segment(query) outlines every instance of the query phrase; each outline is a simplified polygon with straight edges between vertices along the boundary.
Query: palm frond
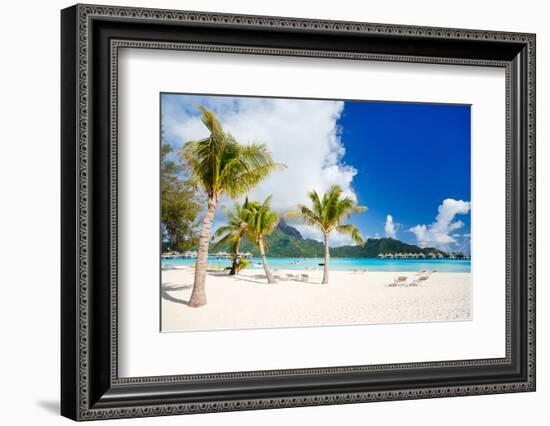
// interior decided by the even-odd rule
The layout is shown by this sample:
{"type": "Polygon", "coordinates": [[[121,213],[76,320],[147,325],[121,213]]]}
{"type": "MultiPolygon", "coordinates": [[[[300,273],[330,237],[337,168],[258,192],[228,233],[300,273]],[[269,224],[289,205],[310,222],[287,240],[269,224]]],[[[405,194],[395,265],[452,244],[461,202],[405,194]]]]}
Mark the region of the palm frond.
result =
{"type": "Polygon", "coordinates": [[[318,227],[324,234],[328,234],[332,230],[339,226],[345,226],[340,223],[353,213],[359,213],[367,210],[365,206],[356,206],[355,202],[352,198],[348,197],[342,199],[341,196],[343,191],[338,185],[334,185],[329,188],[329,191],[320,196],[314,189],[307,194],[312,203],[312,208],[302,205],[298,205],[298,211],[294,211],[287,213],[287,217],[292,218],[301,218],[305,224],[318,227]]]}
{"type": "Polygon", "coordinates": [[[279,222],[279,215],[270,209],[271,196],[268,196],[261,204],[255,201],[249,202],[249,212],[248,221],[250,226],[247,229],[248,238],[253,241],[258,242],[260,238],[271,234],[279,222]]]}
{"type": "Polygon", "coordinates": [[[321,201],[319,197],[319,194],[314,190],[313,190],[308,193],[308,196],[312,202],[313,206],[313,210],[318,216],[322,216],[323,207],[323,203],[321,201]]]}
{"type": "Polygon", "coordinates": [[[228,244],[230,245],[230,247],[234,246],[236,242],[237,236],[232,233],[228,233],[214,243],[213,247],[216,249],[221,246],[228,244]]]}
{"type": "Polygon", "coordinates": [[[353,241],[362,246],[364,246],[364,240],[363,240],[359,230],[357,227],[351,224],[346,224],[344,225],[339,225],[335,227],[335,230],[340,233],[349,235],[351,236],[353,241]]]}
{"type": "Polygon", "coordinates": [[[196,189],[202,188],[209,196],[219,197],[224,192],[232,198],[245,194],[255,187],[275,170],[287,167],[274,162],[271,154],[265,145],[258,144],[242,145],[237,142],[233,136],[225,132],[222,125],[213,112],[199,105],[202,114],[201,119],[206,128],[210,131],[210,136],[204,139],[189,141],[185,143],[180,155],[182,162],[196,189]]]}

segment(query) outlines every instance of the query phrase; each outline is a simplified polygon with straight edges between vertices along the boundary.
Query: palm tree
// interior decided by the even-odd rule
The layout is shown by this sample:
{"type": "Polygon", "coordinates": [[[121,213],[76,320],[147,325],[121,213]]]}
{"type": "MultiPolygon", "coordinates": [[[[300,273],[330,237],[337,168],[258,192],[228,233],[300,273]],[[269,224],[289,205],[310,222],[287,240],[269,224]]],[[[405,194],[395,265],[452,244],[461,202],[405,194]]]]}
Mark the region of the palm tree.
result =
{"type": "Polygon", "coordinates": [[[248,220],[251,213],[249,209],[250,204],[247,197],[242,206],[237,203],[234,204],[233,210],[223,207],[227,217],[228,221],[227,225],[222,226],[217,229],[212,238],[213,240],[219,238],[214,247],[217,247],[223,244],[229,244],[232,255],[232,265],[230,275],[235,275],[237,272],[237,266],[239,262],[239,250],[242,237],[244,236],[248,227],[248,220]]]}
{"type": "Polygon", "coordinates": [[[209,136],[203,139],[185,142],[181,154],[185,169],[189,174],[195,187],[204,191],[207,197],[207,210],[200,229],[198,244],[198,253],[196,265],[193,290],[188,305],[194,307],[202,306],[206,304],[205,282],[211,226],[219,199],[224,194],[232,198],[244,195],[256,186],[274,170],[283,166],[275,163],[269,150],[262,144],[241,145],[230,134],[225,132],[221,124],[213,112],[199,105],[202,112],[201,119],[203,123],[210,132],[209,136]]]}
{"type": "Polygon", "coordinates": [[[255,242],[259,248],[266,277],[269,284],[275,283],[267,261],[266,252],[268,248],[265,239],[265,237],[271,234],[279,222],[279,215],[275,212],[271,211],[270,207],[271,195],[261,204],[257,202],[251,202],[249,205],[250,216],[248,218],[249,225],[247,228],[247,235],[250,240],[255,242]]]}
{"type": "Polygon", "coordinates": [[[340,223],[353,213],[358,213],[366,211],[368,207],[355,205],[355,201],[349,197],[341,198],[342,191],[341,187],[334,185],[321,198],[317,192],[313,190],[307,193],[312,203],[312,208],[302,205],[298,205],[298,211],[288,213],[288,217],[301,217],[306,224],[318,227],[322,231],[324,243],[324,270],[322,283],[327,285],[329,276],[329,261],[330,257],[329,244],[329,234],[334,230],[340,233],[350,235],[355,242],[360,245],[364,245],[364,242],[357,227],[351,224],[340,223]]]}

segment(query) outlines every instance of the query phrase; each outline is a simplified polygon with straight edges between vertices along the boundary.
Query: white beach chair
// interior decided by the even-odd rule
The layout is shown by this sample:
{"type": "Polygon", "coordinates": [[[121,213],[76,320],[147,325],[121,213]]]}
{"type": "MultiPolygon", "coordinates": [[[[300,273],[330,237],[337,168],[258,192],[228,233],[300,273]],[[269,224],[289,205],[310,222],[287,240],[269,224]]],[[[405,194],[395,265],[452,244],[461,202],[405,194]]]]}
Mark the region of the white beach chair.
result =
{"type": "Polygon", "coordinates": [[[394,279],[393,283],[388,284],[389,287],[403,286],[406,285],[408,278],[407,276],[398,276],[394,279]]]}
{"type": "Polygon", "coordinates": [[[307,274],[301,274],[300,279],[300,281],[305,282],[309,282],[309,275],[307,274]]]}
{"type": "Polygon", "coordinates": [[[429,273],[428,275],[424,275],[420,276],[412,281],[409,285],[410,286],[418,286],[429,279],[430,277],[429,273]]]}

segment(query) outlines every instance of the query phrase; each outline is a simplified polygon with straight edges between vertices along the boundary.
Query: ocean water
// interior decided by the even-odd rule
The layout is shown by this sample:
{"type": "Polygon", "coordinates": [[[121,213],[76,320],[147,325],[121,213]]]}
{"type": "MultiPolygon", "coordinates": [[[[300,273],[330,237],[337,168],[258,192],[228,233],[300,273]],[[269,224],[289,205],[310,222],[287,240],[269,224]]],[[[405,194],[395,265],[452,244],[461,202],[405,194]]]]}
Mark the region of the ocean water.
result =
{"type": "MultiPolygon", "coordinates": [[[[471,272],[471,260],[445,259],[388,259],[366,258],[330,258],[330,270],[337,270],[367,269],[373,271],[405,272],[425,270],[436,270],[440,272],[471,272]]],[[[314,267],[323,268],[318,264],[323,263],[323,258],[268,258],[269,265],[273,269],[282,269],[301,270],[314,267]]],[[[190,266],[195,264],[195,259],[177,258],[173,259],[162,259],[162,264],[166,265],[183,266],[190,266]]],[[[232,262],[228,259],[218,259],[211,257],[209,260],[209,265],[220,266],[230,266],[232,262]]],[[[263,269],[260,258],[252,258],[252,265],[248,268],[257,269],[263,269]]]]}

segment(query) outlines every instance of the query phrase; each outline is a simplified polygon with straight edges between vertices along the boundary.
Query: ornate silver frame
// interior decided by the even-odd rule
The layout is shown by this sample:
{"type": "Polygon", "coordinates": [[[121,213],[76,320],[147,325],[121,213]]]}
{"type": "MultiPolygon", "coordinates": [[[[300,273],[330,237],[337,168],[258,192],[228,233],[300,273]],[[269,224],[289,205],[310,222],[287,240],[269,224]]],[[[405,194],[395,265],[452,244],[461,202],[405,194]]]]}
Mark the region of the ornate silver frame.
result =
{"type": "Polygon", "coordinates": [[[205,412],[484,394],[535,390],[535,35],[527,34],[345,22],[82,5],[77,5],[62,12],[63,99],[63,216],[62,249],[62,414],[76,420],[164,415],[205,412]],[[118,378],[117,273],[117,124],[118,52],[120,48],[172,49],[284,56],[292,55],[342,59],[429,63],[502,67],[506,70],[507,205],[506,220],[506,358],[423,363],[356,366],[197,375],[124,378],[118,378]],[[392,52],[366,51],[247,45],[245,34],[240,44],[224,44],[203,40],[182,41],[161,33],[156,41],[134,38],[136,34],[123,28],[127,23],[137,23],[146,31],[157,32],[168,26],[198,30],[189,37],[203,37],[202,29],[215,28],[246,33],[246,29],[284,33],[298,38],[303,34],[324,34],[328,37],[347,35],[353,40],[370,35],[373,39],[402,40],[410,45],[423,42],[433,50],[438,43],[461,43],[470,48],[481,47],[475,55],[456,56],[408,55],[392,52]],[[376,373],[398,374],[412,370],[431,373],[433,386],[416,386],[413,382],[380,388],[372,380],[362,387],[356,384],[376,373]],[[454,385],[445,374],[451,371],[474,372],[491,367],[504,369],[509,379],[495,378],[454,385]],[[249,380],[252,387],[237,394],[214,392],[213,387],[220,388],[234,380],[249,380]],[[315,390],[298,391],[300,381],[310,378],[320,381],[315,390]],[[346,388],[328,391],[334,378],[348,380],[346,388]],[[102,248],[108,255],[108,265],[97,266],[102,248]],[[104,160],[101,172],[107,171],[108,180],[98,177],[97,163],[104,160]],[[487,51],[496,46],[503,46],[499,57],[487,51]],[[279,390],[277,378],[285,380],[286,391],[279,390]],[[176,399],[167,397],[168,389],[181,395],[176,399]],[[511,260],[518,255],[523,263],[518,266],[511,260]],[[107,189],[108,194],[104,200],[98,189],[107,189]],[[97,228],[106,230],[105,236],[97,235],[97,228]],[[100,123],[99,117],[107,119],[109,126],[100,123]],[[99,312],[97,304],[107,308],[99,312]]]}

